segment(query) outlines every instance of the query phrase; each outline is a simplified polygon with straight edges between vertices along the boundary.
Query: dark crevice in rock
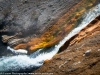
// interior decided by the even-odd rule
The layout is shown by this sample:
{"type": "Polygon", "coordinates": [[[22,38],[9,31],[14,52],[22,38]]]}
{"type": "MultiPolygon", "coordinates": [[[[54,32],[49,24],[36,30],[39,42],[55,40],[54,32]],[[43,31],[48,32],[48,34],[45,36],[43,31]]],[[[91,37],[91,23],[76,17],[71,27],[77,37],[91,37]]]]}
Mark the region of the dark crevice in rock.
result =
{"type": "Polygon", "coordinates": [[[62,52],[68,48],[70,44],[70,42],[78,36],[79,35],[76,35],[74,36],[64,43],[64,45],[59,49],[58,53],[62,52]]]}
{"type": "Polygon", "coordinates": [[[98,20],[94,20],[89,24],[94,24],[98,22],[98,20]]]}
{"type": "MultiPolygon", "coordinates": [[[[77,33],[75,36],[74,36],[64,43],[64,45],[60,48],[58,53],[62,52],[68,48],[70,44],[70,42],[74,40],[78,35],[77,33]]],[[[87,25],[87,27],[91,27],[92,26],[98,22],[100,18],[100,15],[98,16],[92,21],[87,25]]],[[[84,29],[83,29],[80,31],[84,31],[84,29]]],[[[72,44],[71,44],[72,46],[75,42],[72,44]]]]}
{"type": "Polygon", "coordinates": [[[100,61],[95,61],[97,62],[91,62],[93,63],[89,64],[89,69],[90,69],[98,63],[100,61]]]}
{"type": "Polygon", "coordinates": [[[100,14],[96,19],[100,20],[100,14]]]}

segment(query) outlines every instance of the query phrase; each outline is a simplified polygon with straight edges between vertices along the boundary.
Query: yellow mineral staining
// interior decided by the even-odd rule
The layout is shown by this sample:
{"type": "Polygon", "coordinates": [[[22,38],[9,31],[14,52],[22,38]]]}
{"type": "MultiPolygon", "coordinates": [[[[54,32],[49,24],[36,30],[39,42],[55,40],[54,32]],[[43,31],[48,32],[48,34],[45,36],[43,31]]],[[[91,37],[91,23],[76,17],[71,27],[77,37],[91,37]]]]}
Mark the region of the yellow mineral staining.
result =
{"type": "Polygon", "coordinates": [[[30,50],[34,50],[39,48],[43,48],[47,46],[45,45],[48,43],[44,42],[41,42],[43,43],[38,43],[40,44],[32,46],[31,45],[30,50]]]}
{"type": "Polygon", "coordinates": [[[90,7],[94,4],[96,0],[90,0],[89,4],[87,5],[90,7]]]}
{"type": "Polygon", "coordinates": [[[49,61],[48,59],[44,61],[44,64],[49,62],[50,60],[49,61]]]}
{"type": "Polygon", "coordinates": [[[94,4],[96,0],[82,0],[82,1],[72,8],[71,7],[70,11],[65,14],[53,25],[45,32],[44,33],[44,34],[39,37],[31,39],[30,41],[25,44],[27,45],[22,44],[15,47],[16,49],[21,48],[27,48],[32,51],[36,50],[40,48],[50,47],[51,46],[56,44],[62,39],[66,36],[65,35],[69,33],[75,25],[78,19],[80,19],[81,15],[86,11],[87,7],[88,7],[92,6],[93,2],[94,4]]]}
{"type": "Polygon", "coordinates": [[[76,16],[79,16],[87,10],[84,8],[80,11],[78,12],[76,12],[76,16]]]}
{"type": "Polygon", "coordinates": [[[87,6],[92,6],[94,4],[91,3],[87,6]]]}
{"type": "Polygon", "coordinates": [[[42,48],[49,47],[53,45],[55,44],[53,43],[55,43],[59,40],[57,39],[56,39],[52,36],[48,38],[43,39],[45,40],[40,40],[41,42],[37,44],[35,44],[35,46],[33,41],[33,46],[31,41],[29,44],[31,43],[31,45],[29,49],[32,50],[34,50],[42,48]]]}

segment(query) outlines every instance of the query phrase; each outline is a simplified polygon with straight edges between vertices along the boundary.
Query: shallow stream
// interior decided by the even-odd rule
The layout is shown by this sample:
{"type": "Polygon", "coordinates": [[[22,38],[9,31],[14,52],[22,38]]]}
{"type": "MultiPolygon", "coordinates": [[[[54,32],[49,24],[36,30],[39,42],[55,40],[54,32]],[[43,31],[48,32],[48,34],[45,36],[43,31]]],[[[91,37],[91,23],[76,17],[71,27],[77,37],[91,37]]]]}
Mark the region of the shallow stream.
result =
{"type": "Polygon", "coordinates": [[[27,52],[23,51],[24,52],[19,51],[21,52],[17,52],[13,49],[8,46],[4,46],[1,48],[5,50],[1,50],[0,52],[3,52],[1,53],[0,54],[1,55],[3,56],[0,56],[0,72],[6,72],[10,71],[11,72],[13,71],[20,72],[18,71],[23,72],[31,72],[32,69],[32,71],[43,65],[44,60],[50,59],[58,52],[60,47],[69,39],[79,32],[85,27],[94,19],[99,15],[100,15],[100,4],[98,4],[98,5],[90,9],[89,11],[85,12],[83,16],[82,15],[83,21],[82,19],[81,23],[77,23],[80,24],[76,26],[79,26],[75,28],[67,35],[65,35],[67,36],[56,45],[49,48],[40,49],[33,53],[29,55],[27,55],[27,52]]]}

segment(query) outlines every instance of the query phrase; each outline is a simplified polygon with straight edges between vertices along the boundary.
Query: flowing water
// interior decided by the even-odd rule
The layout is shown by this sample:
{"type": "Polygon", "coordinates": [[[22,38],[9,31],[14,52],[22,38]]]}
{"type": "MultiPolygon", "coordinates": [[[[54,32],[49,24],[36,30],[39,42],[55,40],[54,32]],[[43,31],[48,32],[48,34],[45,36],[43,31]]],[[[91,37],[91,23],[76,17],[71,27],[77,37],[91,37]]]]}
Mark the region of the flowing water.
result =
{"type": "Polygon", "coordinates": [[[8,51],[12,52],[12,55],[8,56],[3,55],[0,59],[0,71],[6,72],[11,71],[9,72],[14,71],[21,71],[25,72],[23,71],[30,72],[28,71],[33,70],[43,65],[44,60],[51,59],[59,50],[59,49],[65,42],[76,34],[85,27],[94,19],[99,15],[100,15],[100,4],[98,4],[98,5],[86,12],[84,14],[82,17],[83,19],[81,23],[77,23],[80,25],[76,25],[78,26],[72,30],[67,36],[66,34],[66,37],[56,45],[49,48],[40,49],[33,53],[29,55],[27,55],[27,51],[25,50],[21,50],[21,49],[18,51],[17,51],[13,49],[8,46],[7,48],[7,52],[8,51]]]}

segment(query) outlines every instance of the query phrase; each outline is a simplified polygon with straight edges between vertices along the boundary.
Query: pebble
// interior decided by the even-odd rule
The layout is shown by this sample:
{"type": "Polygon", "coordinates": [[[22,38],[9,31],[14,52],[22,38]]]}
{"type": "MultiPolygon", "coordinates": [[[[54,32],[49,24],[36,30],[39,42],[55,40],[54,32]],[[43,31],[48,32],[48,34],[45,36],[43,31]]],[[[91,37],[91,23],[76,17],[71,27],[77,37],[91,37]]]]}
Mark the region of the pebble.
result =
{"type": "Polygon", "coordinates": [[[100,51],[100,49],[97,50],[100,51]]]}
{"type": "Polygon", "coordinates": [[[80,61],[78,62],[77,62],[73,64],[74,66],[81,63],[80,61]]]}
{"type": "Polygon", "coordinates": [[[83,56],[89,56],[91,52],[91,48],[90,50],[87,50],[84,54],[83,56]]]}

